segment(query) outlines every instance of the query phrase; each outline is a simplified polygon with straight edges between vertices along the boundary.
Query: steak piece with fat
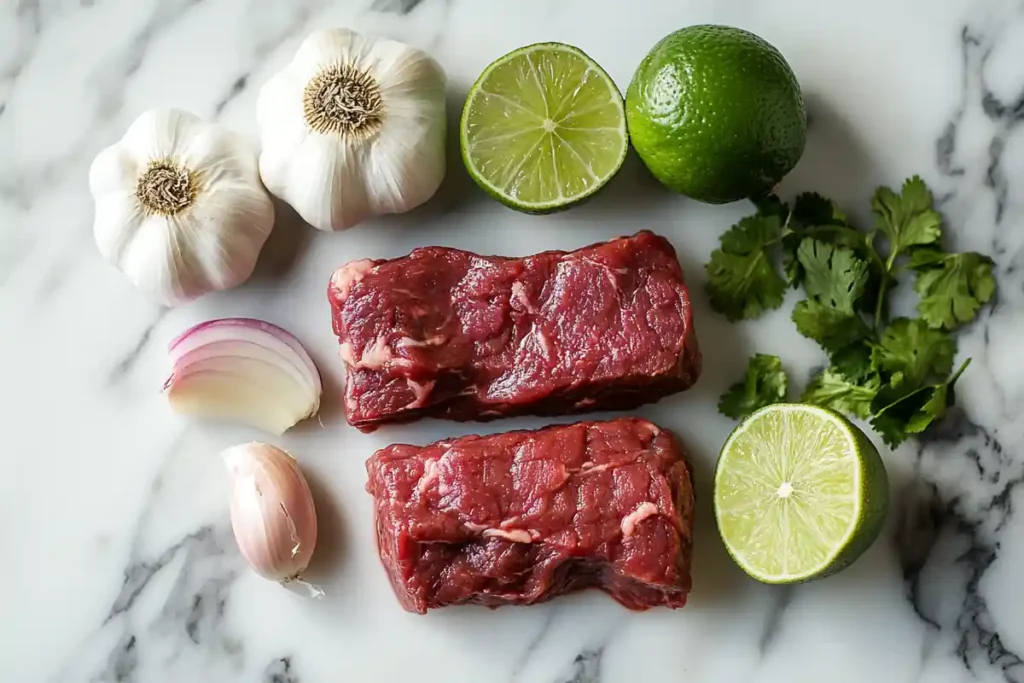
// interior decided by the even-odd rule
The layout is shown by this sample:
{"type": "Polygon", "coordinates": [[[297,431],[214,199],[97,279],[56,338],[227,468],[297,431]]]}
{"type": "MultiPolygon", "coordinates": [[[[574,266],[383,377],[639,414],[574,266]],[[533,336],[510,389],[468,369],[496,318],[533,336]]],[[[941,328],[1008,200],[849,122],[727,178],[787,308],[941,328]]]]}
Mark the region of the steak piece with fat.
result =
{"type": "Polygon", "coordinates": [[[550,251],[523,258],[484,256],[446,247],[424,247],[398,259],[353,261],[335,271],[328,288],[334,328],[346,368],[345,410],[348,423],[368,432],[385,422],[411,421],[423,416],[481,421],[514,414],[552,415],[631,408],[689,388],[699,376],[701,365],[688,292],[673,246],[663,237],[646,231],[569,252],[550,251]]]}
{"type": "Polygon", "coordinates": [[[682,449],[672,434],[643,419],[623,418],[440,441],[425,447],[394,445],[379,450],[367,461],[368,491],[374,498],[378,551],[401,605],[408,611],[423,613],[431,608],[470,603],[491,606],[537,603],[568,592],[596,586],[627,607],[638,611],[656,606],[683,607],[690,589],[693,507],[691,477],[682,449]]]}

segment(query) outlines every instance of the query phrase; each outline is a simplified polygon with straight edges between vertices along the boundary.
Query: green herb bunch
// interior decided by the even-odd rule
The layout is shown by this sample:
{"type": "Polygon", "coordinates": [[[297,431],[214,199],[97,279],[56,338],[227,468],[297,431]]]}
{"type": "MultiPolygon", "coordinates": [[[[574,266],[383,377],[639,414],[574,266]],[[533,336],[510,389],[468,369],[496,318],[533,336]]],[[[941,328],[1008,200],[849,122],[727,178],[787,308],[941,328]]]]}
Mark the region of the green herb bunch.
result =
{"type": "MultiPolygon", "coordinates": [[[[757,202],[757,213],[742,219],[723,235],[706,268],[711,307],[732,321],[757,317],[782,305],[787,285],[802,289],[807,297],[795,306],[792,317],[799,333],[817,342],[828,356],[831,364],[812,379],[800,399],[867,420],[892,448],[941,418],[954,400],[954,385],[971,360],[953,370],[956,342],[952,332],[972,320],[995,293],[992,259],[979,253],[949,253],[942,248],[942,218],[933,207],[932,193],[919,177],[908,178],[899,194],[881,186],[872,198],[873,228],[864,232],[853,225],[835,203],[814,193],[800,194],[790,206],[773,196],[757,202]],[[905,273],[913,273],[919,299],[917,318],[889,318],[889,295],[905,273]]],[[[767,404],[785,400],[787,379],[779,358],[760,354],[752,357],[744,380],[731,387],[721,398],[718,410],[736,420],[767,404]]]]}

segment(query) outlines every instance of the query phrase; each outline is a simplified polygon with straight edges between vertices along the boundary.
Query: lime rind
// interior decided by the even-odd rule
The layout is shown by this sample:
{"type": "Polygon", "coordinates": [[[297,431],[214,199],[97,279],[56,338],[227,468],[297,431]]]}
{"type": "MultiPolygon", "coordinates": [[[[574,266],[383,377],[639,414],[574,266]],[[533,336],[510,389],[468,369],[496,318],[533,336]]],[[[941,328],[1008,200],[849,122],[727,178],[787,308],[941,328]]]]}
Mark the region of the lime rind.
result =
{"type": "Polygon", "coordinates": [[[884,469],[876,450],[862,432],[840,415],[824,408],[800,404],[774,404],[752,414],[735,429],[725,444],[715,472],[714,503],[717,526],[730,555],[745,572],[764,583],[796,583],[831,575],[854,561],[878,537],[888,504],[888,485],[884,469]],[[781,492],[793,480],[800,495],[781,492]],[[787,547],[793,538],[798,540],[799,548],[787,547]],[[803,526],[794,533],[793,523],[803,526]]]}
{"type": "Polygon", "coordinates": [[[605,186],[621,167],[628,152],[628,136],[623,97],[612,79],[593,59],[577,48],[559,42],[536,43],[514,50],[491,63],[472,86],[464,104],[460,125],[460,146],[467,171],[484,190],[504,204],[525,212],[546,213],[567,208],[588,198],[605,186]],[[482,102],[503,109],[490,125],[495,134],[470,133],[471,124],[484,125],[476,106],[482,102]],[[502,69],[521,70],[511,79],[516,86],[510,90],[500,86],[502,79],[491,79],[502,69]],[[549,173],[519,174],[527,164],[549,173]],[[489,159],[511,164],[503,168],[485,167],[489,159]],[[539,201],[523,198],[530,194],[552,195],[539,201]],[[605,89],[586,86],[595,78],[605,89]]]}
{"type": "Polygon", "coordinates": [[[798,79],[778,49],[757,35],[736,27],[704,24],[685,27],[662,38],[640,62],[626,90],[627,119],[631,143],[646,167],[664,186],[702,202],[720,204],[765,194],[791,171],[802,156],[807,142],[807,110],[798,79]]]}

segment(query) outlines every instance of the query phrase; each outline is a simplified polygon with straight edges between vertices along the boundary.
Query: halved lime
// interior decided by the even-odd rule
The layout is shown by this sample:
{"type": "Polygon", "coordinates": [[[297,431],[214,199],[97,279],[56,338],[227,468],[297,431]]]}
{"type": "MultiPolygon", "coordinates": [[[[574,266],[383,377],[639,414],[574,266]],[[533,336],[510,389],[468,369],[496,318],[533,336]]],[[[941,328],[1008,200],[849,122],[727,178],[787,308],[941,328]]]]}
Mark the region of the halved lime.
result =
{"type": "Polygon", "coordinates": [[[881,530],[888,507],[888,481],[880,455],[862,431],[839,414],[815,405],[773,404],[750,415],[737,426],[724,445],[715,471],[714,504],[717,525],[730,555],[747,574],[763,582],[776,584],[801,582],[830,575],[849,565],[871,545],[881,530]]]}
{"type": "Polygon", "coordinates": [[[559,43],[540,43],[514,50],[489,65],[471,88],[463,110],[460,128],[460,142],[463,159],[471,176],[485,191],[509,206],[527,212],[544,213],[568,207],[598,191],[621,167],[629,145],[622,95],[613,81],[599,65],[577,48],[559,43]]]}

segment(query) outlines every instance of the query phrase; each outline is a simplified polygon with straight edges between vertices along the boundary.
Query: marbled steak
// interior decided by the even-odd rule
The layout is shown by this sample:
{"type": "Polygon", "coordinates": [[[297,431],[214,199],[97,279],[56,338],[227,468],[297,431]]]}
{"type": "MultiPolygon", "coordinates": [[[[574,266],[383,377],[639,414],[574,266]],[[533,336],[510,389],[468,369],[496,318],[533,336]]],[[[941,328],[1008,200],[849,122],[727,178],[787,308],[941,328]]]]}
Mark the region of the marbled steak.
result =
{"type": "Polygon", "coordinates": [[[701,365],[688,292],[674,249],[668,241],[646,230],[570,252],[550,251],[522,258],[483,256],[447,247],[424,247],[396,260],[354,261],[336,270],[329,287],[334,326],[346,368],[345,409],[349,423],[369,432],[381,424],[430,416],[458,420],[486,420],[513,414],[569,414],[595,410],[628,409],[689,388],[699,376],[701,365]]]}
{"type": "Polygon", "coordinates": [[[565,593],[589,587],[599,588],[630,609],[642,610],[653,606],[682,607],[690,587],[693,510],[691,477],[681,446],[672,434],[643,419],[623,418],[445,440],[428,446],[392,445],[377,451],[367,463],[369,492],[374,498],[378,551],[401,605],[409,611],[422,613],[431,608],[470,603],[492,606],[537,603],[565,593]]]}

